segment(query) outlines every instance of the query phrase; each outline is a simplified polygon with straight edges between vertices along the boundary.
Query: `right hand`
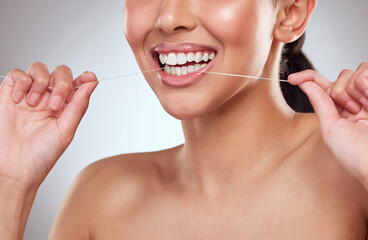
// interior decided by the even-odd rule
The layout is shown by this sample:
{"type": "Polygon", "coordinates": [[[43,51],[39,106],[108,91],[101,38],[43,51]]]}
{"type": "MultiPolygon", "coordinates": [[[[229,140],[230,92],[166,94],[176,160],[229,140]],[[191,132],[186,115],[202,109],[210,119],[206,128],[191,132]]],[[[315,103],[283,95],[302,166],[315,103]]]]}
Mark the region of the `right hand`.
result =
{"type": "Polygon", "coordinates": [[[50,75],[47,66],[41,63],[34,63],[26,73],[18,69],[12,70],[7,76],[0,87],[0,181],[8,180],[17,182],[30,188],[39,187],[56,162],[72,141],[77,128],[88,107],[90,96],[98,84],[95,74],[88,72],[84,73],[73,81],[72,71],[67,66],[58,66],[50,75]],[[47,90],[49,86],[53,87],[52,91],[47,90]],[[78,86],[78,89],[71,89],[78,86]]]}

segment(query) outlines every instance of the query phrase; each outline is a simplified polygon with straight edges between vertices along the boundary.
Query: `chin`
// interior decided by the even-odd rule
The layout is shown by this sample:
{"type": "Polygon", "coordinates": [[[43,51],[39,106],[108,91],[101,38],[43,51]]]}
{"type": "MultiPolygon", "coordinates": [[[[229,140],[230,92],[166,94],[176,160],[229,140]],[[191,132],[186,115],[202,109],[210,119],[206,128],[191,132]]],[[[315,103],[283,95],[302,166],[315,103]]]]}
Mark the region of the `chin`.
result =
{"type": "Polygon", "coordinates": [[[197,103],[196,101],[193,105],[190,101],[182,101],[177,104],[173,103],[161,102],[161,104],[165,111],[170,115],[175,118],[179,120],[186,120],[193,119],[202,115],[206,112],[202,105],[197,103]]]}

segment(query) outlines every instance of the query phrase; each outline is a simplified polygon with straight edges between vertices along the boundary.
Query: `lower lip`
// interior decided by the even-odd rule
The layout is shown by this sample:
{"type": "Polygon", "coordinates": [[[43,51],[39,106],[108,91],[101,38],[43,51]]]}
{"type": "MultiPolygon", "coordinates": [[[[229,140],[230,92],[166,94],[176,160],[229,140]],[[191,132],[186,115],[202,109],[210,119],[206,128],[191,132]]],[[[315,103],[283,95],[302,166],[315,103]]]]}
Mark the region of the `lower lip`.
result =
{"type": "MultiPolygon", "coordinates": [[[[158,70],[157,72],[163,84],[164,84],[171,87],[183,87],[191,85],[197,82],[208,72],[211,67],[215,58],[208,63],[205,67],[193,72],[186,75],[179,76],[171,74],[166,73],[163,69],[158,70]]],[[[160,68],[159,60],[156,56],[155,59],[155,64],[157,68],[160,68]]]]}

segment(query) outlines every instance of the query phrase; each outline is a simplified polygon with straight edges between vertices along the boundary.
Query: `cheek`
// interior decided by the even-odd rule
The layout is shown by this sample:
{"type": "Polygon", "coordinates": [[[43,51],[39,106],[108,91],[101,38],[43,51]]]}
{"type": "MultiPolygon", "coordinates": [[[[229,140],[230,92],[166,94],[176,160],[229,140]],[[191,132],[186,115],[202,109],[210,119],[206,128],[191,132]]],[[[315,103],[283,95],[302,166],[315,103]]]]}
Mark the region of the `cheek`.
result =
{"type": "Polygon", "coordinates": [[[252,1],[238,1],[222,2],[206,6],[207,9],[206,14],[201,15],[201,21],[206,28],[215,36],[219,38],[221,42],[226,43],[240,44],[250,37],[257,27],[257,23],[255,20],[254,11],[251,10],[255,8],[254,7],[252,1]]]}
{"type": "Polygon", "coordinates": [[[212,4],[207,4],[206,9],[206,14],[201,15],[199,11],[200,20],[205,28],[222,43],[224,50],[224,57],[227,59],[238,59],[235,66],[234,61],[228,61],[224,64],[231,64],[225,67],[238,67],[239,69],[252,70],[249,74],[255,74],[264,65],[268,55],[272,41],[273,25],[272,19],[274,10],[269,0],[259,0],[255,1],[241,0],[235,0],[231,1],[222,1],[212,4]]]}
{"type": "Polygon", "coordinates": [[[145,37],[153,27],[155,22],[155,18],[153,13],[151,5],[142,3],[141,1],[127,0],[125,4],[124,13],[124,33],[127,40],[130,45],[134,51],[137,46],[143,46],[143,44],[145,37]]]}

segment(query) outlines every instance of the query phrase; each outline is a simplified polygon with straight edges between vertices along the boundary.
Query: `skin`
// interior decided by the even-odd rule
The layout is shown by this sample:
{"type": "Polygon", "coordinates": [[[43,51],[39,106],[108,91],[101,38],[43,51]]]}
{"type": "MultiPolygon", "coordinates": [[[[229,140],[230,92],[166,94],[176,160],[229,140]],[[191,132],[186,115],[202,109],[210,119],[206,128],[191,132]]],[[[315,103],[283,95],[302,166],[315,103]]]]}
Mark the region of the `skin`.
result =
{"type": "MultiPolygon", "coordinates": [[[[208,75],[194,85],[182,89],[168,87],[162,84],[155,73],[146,73],[145,77],[166,111],[182,122],[185,144],[162,151],[121,155],[99,161],[85,168],[75,180],[58,213],[48,239],[172,239],[366,239],[368,172],[366,165],[368,137],[367,110],[368,64],[362,64],[356,71],[344,70],[336,82],[332,83],[312,70],[290,76],[289,81],[300,86],[308,95],[317,114],[299,114],[291,110],[284,100],[277,82],[208,75]]],[[[284,44],[296,40],[304,31],[316,3],[312,0],[282,0],[275,2],[268,0],[247,1],[241,0],[198,1],[182,0],[158,1],[126,0],[124,26],[125,35],[142,70],[153,69],[153,62],[150,52],[151,47],[160,42],[174,43],[191,41],[215,48],[218,54],[211,71],[277,78],[281,52],[284,44]]],[[[0,209],[0,232],[9,239],[20,239],[38,187],[71,141],[79,122],[87,108],[90,95],[98,83],[93,73],[82,74],[74,81],[70,70],[65,66],[59,67],[50,75],[46,66],[37,62],[25,73],[20,70],[13,70],[0,88],[0,157],[0,194],[0,209]],[[65,102],[59,107],[50,100],[59,95],[65,102]],[[32,92],[39,92],[42,98],[32,103],[32,92]],[[52,93],[45,91],[51,80],[56,85],[52,93]],[[19,91],[24,93],[21,100],[15,97],[19,91]],[[73,84],[82,87],[72,91],[73,84]],[[29,122],[31,127],[21,130],[29,122]]]]}

